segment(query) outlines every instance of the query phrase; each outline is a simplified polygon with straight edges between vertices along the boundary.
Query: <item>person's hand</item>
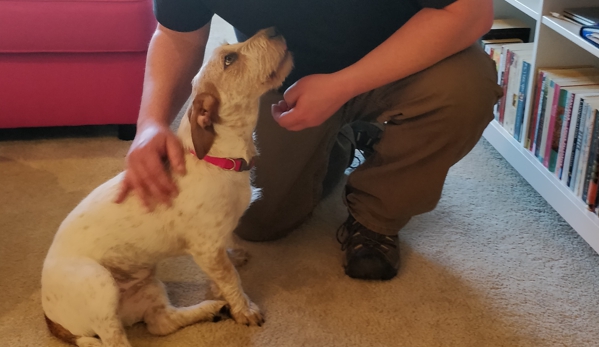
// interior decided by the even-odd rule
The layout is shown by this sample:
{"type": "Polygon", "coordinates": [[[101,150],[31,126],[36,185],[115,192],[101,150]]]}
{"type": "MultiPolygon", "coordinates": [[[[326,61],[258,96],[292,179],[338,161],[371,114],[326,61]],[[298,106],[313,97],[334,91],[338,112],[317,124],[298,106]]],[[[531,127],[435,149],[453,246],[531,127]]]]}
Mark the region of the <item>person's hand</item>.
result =
{"type": "Polygon", "coordinates": [[[291,131],[298,131],[306,128],[319,126],[329,118],[345,104],[352,96],[345,88],[343,83],[333,74],[317,74],[303,77],[286,90],[284,94],[284,99],[277,104],[273,104],[271,108],[272,115],[279,125],[291,131]]]}
{"type": "Polygon", "coordinates": [[[148,123],[139,130],[127,154],[125,176],[121,184],[120,190],[115,202],[119,203],[125,200],[128,194],[133,191],[141,200],[148,210],[152,210],[157,202],[161,202],[170,206],[173,197],[178,194],[178,189],[170,176],[165,163],[169,162],[171,170],[180,174],[185,174],[183,147],[180,141],[168,126],[156,123],[148,123]]]}

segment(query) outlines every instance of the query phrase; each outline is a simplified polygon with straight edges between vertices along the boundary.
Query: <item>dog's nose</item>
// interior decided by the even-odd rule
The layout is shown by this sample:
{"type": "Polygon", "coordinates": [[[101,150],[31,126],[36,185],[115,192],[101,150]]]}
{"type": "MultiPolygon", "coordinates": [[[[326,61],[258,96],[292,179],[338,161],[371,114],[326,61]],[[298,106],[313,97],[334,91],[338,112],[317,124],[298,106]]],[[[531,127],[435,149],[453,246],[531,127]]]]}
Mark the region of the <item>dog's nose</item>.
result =
{"type": "Polygon", "coordinates": [[[267,36],[272,39],[273,38],[275,38],[282,35],[281,34],[273,25],[273,27],[267,28],[266,31],[267,36]]]}

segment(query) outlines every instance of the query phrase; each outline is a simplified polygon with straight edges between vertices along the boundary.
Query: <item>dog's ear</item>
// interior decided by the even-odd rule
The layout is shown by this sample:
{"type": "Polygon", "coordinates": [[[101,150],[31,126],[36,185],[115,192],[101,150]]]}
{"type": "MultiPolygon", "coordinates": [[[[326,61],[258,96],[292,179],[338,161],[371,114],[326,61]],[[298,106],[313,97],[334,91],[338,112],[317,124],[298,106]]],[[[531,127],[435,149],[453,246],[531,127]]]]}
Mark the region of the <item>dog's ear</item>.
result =
{"type": "Polygon", "coordinates": [[[216,136],[213,124],[219,121],[218,109],[219,107],[219,99],[212,93],[204,92],[196,95],[189,109],[188,114],[191,131],[192,140],[197,157],[201,159],[208,153],[213,143],[216,136]]]}

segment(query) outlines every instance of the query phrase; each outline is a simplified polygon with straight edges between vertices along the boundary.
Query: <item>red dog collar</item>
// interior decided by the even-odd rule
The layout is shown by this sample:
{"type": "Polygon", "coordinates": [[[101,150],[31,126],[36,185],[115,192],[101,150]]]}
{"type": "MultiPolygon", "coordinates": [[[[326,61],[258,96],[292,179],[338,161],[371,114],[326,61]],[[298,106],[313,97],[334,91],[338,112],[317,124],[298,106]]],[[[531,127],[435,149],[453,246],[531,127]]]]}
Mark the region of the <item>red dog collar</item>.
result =
{"type": "MultiPolygon", "coordinates": [[[[240,172],[247,171],[251,170],[254,166],[254,158],[248,164],[245,159],[241,158],[227,158],[215,157],[206,155],[201,159],[209,163],[221,168],[225,170],[232,171],[240,172]]],[[[190,151],[193,155],[197,157],[196,153],[194,151],[190,151]]]]}

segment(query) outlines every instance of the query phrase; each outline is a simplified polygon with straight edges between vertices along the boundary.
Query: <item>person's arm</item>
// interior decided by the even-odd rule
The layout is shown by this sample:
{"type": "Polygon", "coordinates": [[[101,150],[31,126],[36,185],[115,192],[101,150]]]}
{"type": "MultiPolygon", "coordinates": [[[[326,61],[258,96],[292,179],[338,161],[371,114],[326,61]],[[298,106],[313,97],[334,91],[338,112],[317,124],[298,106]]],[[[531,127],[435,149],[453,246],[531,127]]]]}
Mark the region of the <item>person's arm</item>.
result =
{"type": "Polygon", "coordinates": [[[360,94],[416,73],[470,46],[490,29],[494,17],[492,0],[458,0],[442,9],[425,8],[421,10],[389,38],[356,63],[335,73],[326,75],[311,75],[301,79],[284,93],[284,100],[277,105],[273,105],[273,115],[280,125],[290,130],[297,130],[320,125],[350,99],[360,94]]]}
{"type": "Polygon", "coordinates": [[[146,206],[150,207],[156,198],[169,205],[173,196],[177,194],[177,188],[165,168],[164,161],[168,160],[173,170],[178,173],[185,174],[182,145],[169,126],[191,93],[191,80],[201,66],[210,29],[210,22],[200,29],[189,32],[179,32],[171,30],[159,24],[151,40],[148,51],[141,104],[137,125],[137,133],[127,156],[125,176],[116,202],[122,202],[130,191],[134,191],[146,206]]]}

